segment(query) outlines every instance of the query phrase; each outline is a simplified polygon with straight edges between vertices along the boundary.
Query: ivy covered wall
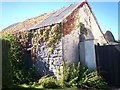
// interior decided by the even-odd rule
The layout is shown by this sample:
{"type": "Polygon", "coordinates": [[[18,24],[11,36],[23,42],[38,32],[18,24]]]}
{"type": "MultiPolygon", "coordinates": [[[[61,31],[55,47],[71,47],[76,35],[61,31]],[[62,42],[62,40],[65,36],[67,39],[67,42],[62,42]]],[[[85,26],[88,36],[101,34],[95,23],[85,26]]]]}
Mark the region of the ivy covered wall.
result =
{"type": "MultiPolygon", "coordinates": [[[[20,38],[21,46],[22,48],[26,48],[24,49],[30,54],[26,54],[29,55],[24,57],[28,57],[27,60],[28,63],[27,63],[30,68],[31,65],[31,60],[32,58],[32,62],[36,69],[36,73],[37,77],[45,75],[53,75],[57,78],[59,79],[61,76],[62,75],[58,72],[61,72],[63,67],[62,64],[64,60],[70,60],[70,62],[75,62],[77,63],[79,59],[79,41],[80,27],[79,22],[80,18],[79,13],[79,9],[75,9],[70,15],[59,24],[55,24],[50,26],[45,26],[47,27],[40,28],[33,30],[19,33],[19,36],[17,33],[16,36],[20,38]],[[29,62],[28,60],[29,58],[29,62]]],[[[21,52],[24,52],[24,50],[21,50],[21,52]]]]}
{"type": "MultiPolygon", "coordinates": [[[[18,46],[20,50],[19,49],[19,53],[24,61],[26,69],[27,68],[31,68],[34,66],[35,68],[37,78],[38,77],[40,77],[44,75],[54,76],[58,79],[61,78],[61,73],[63,68],[62,64],[64,60],[70,60],[78,61],[79,57],[78,45],[79,41],[79,33],[80,35],[79,28],[80,28],[79,21],[79,11],[80,10],[76,9],[65,19],[61,23],[48,26],[45,27],[32,30],[28,30],[23,32],[20,32],[12,35],[15,37],[15,41],[17,41],[16,46],[18,46]]],[[[18,62],[19,64],[19,61],[15,61],[18,62]]]]}
{"type": "Polygon", "coordinates": [[[49,76],[53,75],[57,78],[59,79],[60,78],[60,74],[59,76],[58,72],[61,72],[63,59],[62,45],[62,41],[61,37],[62,35],[61,28],[60,24],[56,24],[51,26],[46,27],[42,30],[43,29],[38,29],[34,31],[33,38],[31,39],[32,41],[32,46],[33,44],[31,51],[32,49],[31,53],[32,51],[32,57],[34,61],[35,59],[35,63],[34,64],[36,68],[37,72],[36,71],[37,76],[42,75],[51,75],[49,76]]]}

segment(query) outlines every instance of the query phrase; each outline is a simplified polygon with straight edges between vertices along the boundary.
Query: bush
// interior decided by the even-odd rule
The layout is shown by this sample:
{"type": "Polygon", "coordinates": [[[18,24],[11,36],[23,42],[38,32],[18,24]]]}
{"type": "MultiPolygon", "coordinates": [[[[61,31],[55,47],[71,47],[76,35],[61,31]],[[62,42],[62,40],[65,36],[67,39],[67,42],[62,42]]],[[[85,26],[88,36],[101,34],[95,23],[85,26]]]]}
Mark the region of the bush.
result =
{"type": "MultiPolygon", "coordinates": [[[[8,58],[2,58],[4,59],[8,59],[6,60],[2,60],[4,61],[8,61],[3,63],[6,64],[8,64],[9,61],[10,67],[9,65],[10,69],[8,72],[9,74],[9,78],[10,76],[12,81],[13,87],[15,84],[15,86],[20,84],[22,83],[26,83],[32,80],[34,80],[34,69],[33,67],[28,69],[28,68],[25,67],[25,63],[22,57],[23,52],[22,54],[21,51],[22,50],[20,46],[20,41],[18,40],[21,40],[17,37],[10,34],[6,34],[8,35],[3,36],[3,38],[1,39],[9,41],[8,42],[7,47],[6,51],[4,51],[9,53],[5,56],[8,58]]],[[[4,84],[8,82],[7,81],[5,82],[4,83],[4,84]]],[[[6,88],[10,88],[8,87],[10,86],[6,87],[6,88]]],[[[7,78],[6,76],[5,78],[7,78]]],[[[6,72],[6,69],[5,70],[6,72]]]]}
{"type": "Polygon", "coordinates": [[[56,80],[56,79],[52,77],[44,76],[43,77],[39,79],[38,83],[36,82],[32,83],[32,81],[30,85],[25,84],[21,85],[21,87],[30,88],[42,88],[40,89],[49,88],[68,88],[66,87],[70,88],[74,88],[89,89],[101,89],[105,88],[106,84],[102,79],[100,76],[98,76],[96,71],[90,71],[86,68],[80,66],[80,62],[79,61],[78,65],[73,64],[71,68],[68,63],[69,62],[64,62],[63,65],[63,78],[59,79],[61,80],[56,80]]]}
{"type": "Polygon", "coordinates": [[[52,77],[42,76],[44,77],[40,78],[39,83],[41,85],[45,88],[58,88],[60,86],[57,84],[57,80],[52,77]]]}
{"type": "MultiPolygon", "coordinates": [[[[63,77],[62,79],[58,81],[52,77],[49,77],[45,76],[41,78],[40,77],[39,83],[41,88],[42,85],[44,88],[55,88],[62,87],[62,88],[66,87],[70,87],[87,88],[104,88],[106,84],[102,79],[97,73],[98,72],[93,71],[89,71],[87,68],[81,67],[80,63],[79,61],[78,65],[73,64],[72,67],[70,67],[68,62],[64,62],[63,65],[63,70],[62,75],[63,73],[63,77]]],[[[22,47],[20,45],[19,35],[18,37],[16,37],[12,35],[7,35],[2,38],[5,40],[7,40],[8,44],[6,50],[8,50],[8,54],[5,59],[4,62],[5,66],[11,67],[9,69],[7,73],[10,74],[8,76],[8,77],[4,77],[3,75],[4,79],[4,84],[3,82],[4,87],[7,87],[12,86],[11,84],[17,85],[25,83],[25,84],[29,84],[29,82],[34,82],[35,77],[34,76],[35,72],[33,67],[28,69],[28,68],[25,67],[25,63],[22,57],[22,47]],[[8,80],[10,83],[10,85],[6,85],[8,84],[7,81],[10,77],[10,81],[8,80]],[[10,65],[10,66],[5,62],[6,61],[8,61],[10,65]]],[[[34,83],[33,85],[29,87],[36,87],[36,85],[34,83]]],[[[54,45],[51,46],[53,46],[51,51],[51,53],[54,48],[54,45]]],[[[7,69],[4,69],[4,71],[7,71],[7,69]]],[[[2,74],[5,75],[6,73],[2,74]]],[[[25,86],[26,88],[26,85],[22,85],[25,86]]],[[[39,87],[38,85],[37,89],[39,87]]]]}
{"type": "Polygon", "coordinates": [[[71,68],[70,67],[68,64],[69,63],[64,63],[63,73],[64,77],[63,76],[63,81],[66,87],[70,87],[85,88],[99,88],[97,89],[101,88],[105,88],[106,84],[103,79],[99,76],[98,76],[96,71],[90,71],[86,68],[80,66],[80,62],[79,61],[78,65],[73,64],[71,68]]]}
{"type": "Polygon", "coordinates": [[[12,68],[10,64],[10,61],[8,59],[8,54],[9,46],[8,48],[9,42],[6,40],[2,39],[2,88],[8,87],[12,87],[13,86],[12,75],[12,68]]]}

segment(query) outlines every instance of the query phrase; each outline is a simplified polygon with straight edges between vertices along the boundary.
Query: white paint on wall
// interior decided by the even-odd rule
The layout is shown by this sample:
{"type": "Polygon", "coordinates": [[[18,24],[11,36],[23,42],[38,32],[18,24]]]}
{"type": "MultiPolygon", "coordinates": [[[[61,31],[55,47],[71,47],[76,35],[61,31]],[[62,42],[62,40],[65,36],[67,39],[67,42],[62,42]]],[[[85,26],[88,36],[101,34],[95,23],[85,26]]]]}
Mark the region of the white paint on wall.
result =
{"type": "Polygon", "coordinates": [[[96,62],[95,51],[94,44],[93,40],[87,40],[83,42],[80,42],[80,59],[82,66],[84,66],[88,67],[89,70],[95,70],[96,68],[96,62]]]}
{"type": "Polygon", "coordinates": [[[80,7],[80,13],[79,11],[80,15],[80,23],[84,24],[86,29],[87,27],[90,31],[91,30],[92,33],[94,37],[94,44],[95,44],[99,43],[100,45],[107,44],[107,42],[104,37],[98,26],[96,21],[92,13],[87,5],[86,3],[81,9],[80,7]]]}
{"type": "Polygon", "coordinates": [[[79,49],[80,53],[80,62],[82,66],[85,66],[85,47],[84,42],[80,42],[80,51],[79,49]]]}
{"type": "Polygon", "coordinates": [[[77,64],[79,60],[79,37],[80,33],[79,35],[80,30],[78,28],[77,30],[73,30],[70,34],[68,34],[63,37],[62,38],[63,50],[63,54],[64,60],[68,60],[70,63],[71,64],[76,63],[77,64]]]}
{"type": "Polygon", "coordinates": [[[88,67],[91,71],[92,70],[96,69],[96,65],[95,52],[94,44],[93,40],[87,40],[87,42],[86,40],[84,44],[85,46],[85,63],[88,67]]]}

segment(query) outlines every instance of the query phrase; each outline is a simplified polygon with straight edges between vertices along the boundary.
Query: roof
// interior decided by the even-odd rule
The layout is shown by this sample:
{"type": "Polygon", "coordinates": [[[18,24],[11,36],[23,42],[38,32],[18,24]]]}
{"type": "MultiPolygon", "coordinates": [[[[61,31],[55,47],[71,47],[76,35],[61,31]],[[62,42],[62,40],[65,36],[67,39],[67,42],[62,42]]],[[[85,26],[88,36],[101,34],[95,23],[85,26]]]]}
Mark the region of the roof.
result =
{"type": "Polygon", "coordinates": [[[83,1],[75,3],[76,4],[71,4],[70,6],[64,7],[54,12],[48,17],[38,24],[29,28],[28,30],[36,29],[39,28],[47,26],[54,24],[60,23],[61,22],[69,15],[77,8],[81,8],[84,4],[87,4],[90,10],[90,11],[92,14],[97,24],[99,29],[100,29],[100,31],[103,35],[103,36],[107,43],[109,43],[107,39],[106,39],[104,34],[101,29],[99,24],[98,23],[98,22],[94,14],[91,9],[91,8],[88,3],[87,0],[83,0],[83,1]]]}
{"type": "Polygon", "coordinates": [[[29,30],[36,29],[42,27],[48,26],[54,24],[62,22],[62,20],[68,16],[70,14],[78,7],[84,3],[86,1],[82,2],[78,2],[74,4],[72,4],[66,7],[64,7],[56,11],[50,16],[38,24],[29,28],[29,30]]]}
{"type": "Polygon", "coordinates": [[[16,22],[18,23],[15,23],[11,25],[10,25],[7,27],[3,29],[3,31],[7,29],[15,26],[19,24],[21,22],[16,22]]]}

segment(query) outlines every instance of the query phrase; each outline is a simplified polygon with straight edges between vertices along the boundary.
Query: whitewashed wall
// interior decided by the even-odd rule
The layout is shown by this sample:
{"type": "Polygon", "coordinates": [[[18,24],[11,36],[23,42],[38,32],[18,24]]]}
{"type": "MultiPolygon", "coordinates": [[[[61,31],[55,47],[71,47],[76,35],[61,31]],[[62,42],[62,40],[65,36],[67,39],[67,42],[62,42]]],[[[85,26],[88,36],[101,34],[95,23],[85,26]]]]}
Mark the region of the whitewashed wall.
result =
{"type": "Polygon", "coordinates": [[[70,64],[75,63],[77,63],[79,59],[79,41],[80,29],[76,30],[73,30],[70,34],[66,35],[64,36],[66,37],[62,37],[63,49],[63,56],[64,60],[68,60],[70,63],[70,64]]]}
{"type": "Polygon", "coordinates": [[[83,66],[87,66],[89,68],[87,69],[94,70],[96,69],[96,62],[95,51],[94,44],[93,40],[87,40],[83,42],[80,42],[80,57],[81,63],[83,66]]]}
{"type": "Polygon", "coordinates": [[[100,43],[98,44],[102,45],[107,43],[105,39],[98,26],[93,16],[93,15],[90,10],[88,6],[87,5],[86,3],[85,6],[84,4],[82,8],[80,8],[80,22],[84,24],[86,28],[90,29],[91,30],[94,37],[94,42],[95,44],[100,43]]]}

